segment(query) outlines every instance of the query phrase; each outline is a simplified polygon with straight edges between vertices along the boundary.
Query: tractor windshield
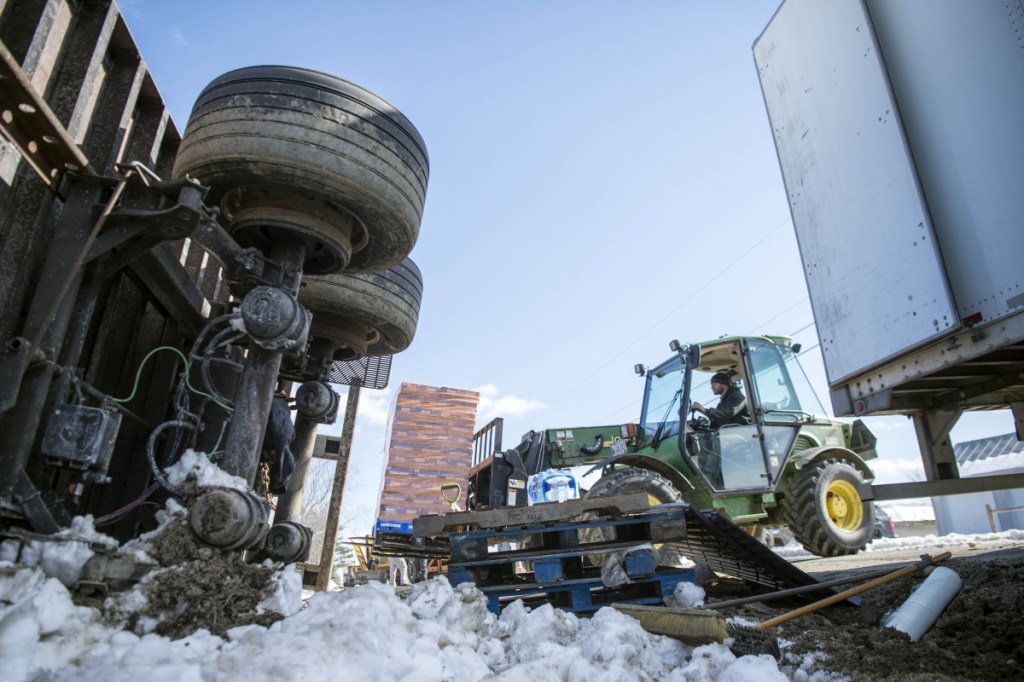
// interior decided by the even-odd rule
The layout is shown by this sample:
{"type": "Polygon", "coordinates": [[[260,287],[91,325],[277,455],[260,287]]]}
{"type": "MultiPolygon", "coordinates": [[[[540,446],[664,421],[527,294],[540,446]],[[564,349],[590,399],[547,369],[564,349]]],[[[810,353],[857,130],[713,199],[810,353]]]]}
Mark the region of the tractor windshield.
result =
{"type": "Polygon", "coordinates": [[[767,421],[813,420],[813,414],[826,414],[824,409],[797,358],[797,354],[790,349],[759,339],[754,339],[748,343],[749,361],[757,394],[757,407],[767,421]]]}
{"type": "Polygon", "coordinates": [[[681,400],[685,366],[680,356],[676,355],[649,372],[647,380],[648,384],[641,416],[641,425],[644,430],[655,443],[659,442],[670,436],[678,434],[680,419],[679,412],[681,400]]]}

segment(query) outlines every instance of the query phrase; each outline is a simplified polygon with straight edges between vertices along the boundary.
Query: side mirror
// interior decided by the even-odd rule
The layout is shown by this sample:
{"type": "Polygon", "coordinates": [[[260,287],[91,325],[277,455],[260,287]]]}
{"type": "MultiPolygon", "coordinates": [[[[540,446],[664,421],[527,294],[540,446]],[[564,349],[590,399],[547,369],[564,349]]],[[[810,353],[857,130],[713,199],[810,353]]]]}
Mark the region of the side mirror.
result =
{"type": "Polygon", "coordinates": [[[694,345],[689,345],[684,352],[684,362],[690,367],[696,367],[700,364],[701,356],[701,350],[700,346],[694,345]]]}

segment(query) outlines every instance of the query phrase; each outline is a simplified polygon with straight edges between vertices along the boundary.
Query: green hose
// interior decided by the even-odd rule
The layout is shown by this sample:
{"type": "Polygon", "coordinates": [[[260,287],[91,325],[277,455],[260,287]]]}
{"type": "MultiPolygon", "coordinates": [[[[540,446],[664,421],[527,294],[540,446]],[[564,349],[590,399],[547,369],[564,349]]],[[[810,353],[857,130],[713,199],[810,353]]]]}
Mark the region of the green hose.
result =
{"type": "Polygon", "coordinates": [[[126,403],[131,401],[135,396],[140,385],[141,373],[149,359],[156,353],[163,350],[170,350],[177,354],[181,360],[185,365],[186,370],[185,377],[185,385],[192,393],[209,399],[222,408],[231,413],[232,408],[224,404],[211,395],[199,390],[192,386],[188,376],[188,372],[190,368],[190,364],[185,356],[179,349],[169,346],[160,346],[152,350],[145,356],[140,364],[136,374],[134,385],[130,394],[125,398],[111,398],[112,401],[118,403],[126,403]]]}

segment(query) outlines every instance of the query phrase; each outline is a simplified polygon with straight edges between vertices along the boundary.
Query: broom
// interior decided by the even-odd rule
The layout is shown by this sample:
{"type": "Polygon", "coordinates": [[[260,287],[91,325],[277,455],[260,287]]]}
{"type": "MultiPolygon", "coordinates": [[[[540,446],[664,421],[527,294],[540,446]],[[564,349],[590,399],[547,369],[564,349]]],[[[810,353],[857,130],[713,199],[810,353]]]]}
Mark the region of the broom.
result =
{"type": "MultiPolygon", "coordinates": [[[[622,603],[612,605],[618,610],[637,619],[645,630],[654,633],[673,637],[691,646],[713,643],[723,643],[730,637],[733,641],[730,648],[737,656],[766,653],[779,658],[778,639],[763,632],[772,627],[845,600],[872,588],[892,581],[948,559],[952,553],[945,552],[933,557],[924,554],[921,561],[904,567],[839,593],[834,594],[813,603],[750,626],[727,622],[721,614],[713,610],[686,608],[673,608],[622,603]]],[[[766,598],[772,595],[761,595],[766,598]]]]}
{"type": "Polygon", "coordinates": [[[729,623],[718,611],[696,608],[680,608],[621,603],[615,603],[614,608],[636,619],[647,632],[675,638],[692,647],[715,643],[725,643],[727,639],[732,639],[731,651],[737,656],[767,654],[776,659],[781,658],[777,639],[752,627],[729,623]]]}

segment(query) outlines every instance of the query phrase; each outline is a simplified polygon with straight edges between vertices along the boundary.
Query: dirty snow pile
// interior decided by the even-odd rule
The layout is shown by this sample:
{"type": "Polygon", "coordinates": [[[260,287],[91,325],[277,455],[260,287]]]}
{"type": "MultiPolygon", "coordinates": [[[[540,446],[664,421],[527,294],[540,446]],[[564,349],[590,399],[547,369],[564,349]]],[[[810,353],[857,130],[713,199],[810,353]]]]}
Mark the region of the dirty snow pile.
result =
{"type": "Polygon", "coordinates": [[[485,597],[469,583],[453,588],[443,576],[414,586],[408,598],[399,598],[390,587],[379,582],[341,591],[317,593],[296,613],[267,627],[251,625],[230,629],[224,639],[203,629],[176,641],[159,635],[132,633],[104,620],[97,609],[75,606],[65,586],[36,567],[0,564],[0,651],[4,681],[93,679],[158,682],[165,680],[324,680],[343,679],[433,681],[504,680],[508,682],[662,680],[670,681],[723,680],[735,681],[830,680],[833,676],[816,670],[813,658],[780,667],[768,656],[735,657],[725,646],[715,644],[692,649],[673,639],[648,634],[633,619],[607,607],[590,618],[579,618],[546,605],[530,611],[517,601],[497,617],[487,610],[485,597]]]}
{"type": "MultiPolygon", "coordinates": [[[[224,604],[212,609],[213,592],[227,592],[229,575],[209,586],[202,579],[220,559],[202,559],[202,549],[182,549],[185,508],[169,500],[159,529],[118,549],[116,542],[94,530],[91,517],[80,518],[55,541],[0,544],[0,678],[5,682],[28,680],[187,681],[212,680],[353,679],[427,682],[436,680],[530,682],[549,680],[612,682],[635,680],[758,682],[789,679],[819,681],[838,679],[820,668],[814,656],[785,660],[781,666],[768,655],[735,657],[726,646],[716,644],[693,648],[669,638],[649,634],[633,619],[608,607],[585,619],[546,605],[530,610],[517,601],[497,616],[488,611],[485,596],[469,583],[453,587],[443,576],[415,585],[404,598],[382,583],[314,594],[303,604],[300,575],[294,567],[266,564],[255,568],[264,572],[259,588],[240,593],[251,602],[241,626],[224,604]],[[129,590],[111,594],[97,607],[75,604],[71,590],[94,550],[161,564],[129,590]],[[203,610],[215,615],[210,628],[188,628],[190,612],[203,610]],[[178,602],[162,602],[173,591],[179,591],[178,602]],[[171,547],[180,552],[167,567],[171,547]]],[[[178,490],[197,484],[235,487],[243,484],[220,473],[200,455],[189,453],[166,475],[178,490]]],[[[683,582],[673,596],[677,606],[703,603],[703,589],[683,582]]]]}

